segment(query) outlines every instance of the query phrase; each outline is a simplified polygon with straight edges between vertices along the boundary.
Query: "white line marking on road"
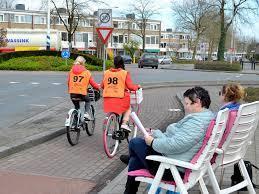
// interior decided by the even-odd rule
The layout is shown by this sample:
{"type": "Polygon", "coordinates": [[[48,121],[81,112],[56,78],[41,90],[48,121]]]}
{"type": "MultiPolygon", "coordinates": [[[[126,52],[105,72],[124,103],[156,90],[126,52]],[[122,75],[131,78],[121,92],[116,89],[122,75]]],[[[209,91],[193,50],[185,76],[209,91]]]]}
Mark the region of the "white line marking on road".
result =
{"type": "Polygon", "coordinates": [[[51,83],[54,85],[61,85],[63,83],[51,83]]]}
{"type": "Polygon", "coordinates": [[[168,109],[168,111],[173,112],[181,112],[181,109],[168,109]]]}
{"type": "Polygon", "coordinates": [[[48,105],[35,104],[28,104],[31,106],[42,107],[46,107],[48,105]]]}
{"type": "Polygon", "coordinates": [[[37,85],[41,83],[35,82],[31,82],[32,85],[37,85]]]}
{"type": "Polygon", "coordinates": [[[27,96],[29,96],[25,94],[21,94],[17,96],[23,97],[27,96]]]}
{"type": "Polygon", "coordinates": [[[241,75],[238,75],[234,77],[238,78],[241,77],[239,76],[241,75]]]}
{"type": "Polygon", "coordinates": [[[52,97],[50,98],[59,99],[63,99],[63,97],[52,97]]]}
{"type": "Polygon", "coordinates": [[[11,84],[17,84],[21,82],[19,82],[8,82],[11,84]]]}

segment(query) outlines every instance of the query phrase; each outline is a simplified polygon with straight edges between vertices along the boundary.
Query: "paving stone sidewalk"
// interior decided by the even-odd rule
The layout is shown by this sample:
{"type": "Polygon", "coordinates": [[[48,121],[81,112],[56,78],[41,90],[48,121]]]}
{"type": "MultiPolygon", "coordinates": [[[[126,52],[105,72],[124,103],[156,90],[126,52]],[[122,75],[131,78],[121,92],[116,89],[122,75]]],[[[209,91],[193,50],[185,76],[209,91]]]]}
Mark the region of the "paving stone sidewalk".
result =
{"type": "MultiPolygon", "coordinates": [[[[127,174],[127,167],[125,167],[125,169],[111,182],[101,191],[100,190],[99,194],[122,194],[124,191],[126,182],[127,174]]],[[[250,161],[254,164],[258,166],[259,164],[259,148],[258,150],[259,144],[259,126],[256,131],[253,144],[250,146],[246,154],[245,158],[250,161]]],[[[210,92],[212,103],[210,108],[213,112],[217,112],[218,109],[219,111],[219,100],[218,95],[219,87],[212,87],[208,88],[210,92]]],[[[225,168],[223,180],[222,188],[231,186],[231,176],[233,173],[233,166],[231,167],[225,168]]],[[[147,185],[143,183],[142,182],[139,188],[138,194],[145,193],[147,193],[147,188],[146,190],[147,185]]],[[[259,184],[259,171],[254,171],[253,174],[254,179],[253,182],[257,184],[259,184]]],[[[199,187],[197,184],[196,186],[192,188],[189,192],[192,194],[199,194],[200,192],[199,187]]],[[[217,179],[219,180],[222,175],[222,169],[218,169],[216,173],[217,179]]],[[[209,193],[214,193],[211,187],[209,185],[208,187],[209,193]]],[[[241,192],[236,192],[234,193],[244,194],[248,192],[242,191],[244,192],[239,191],[241,192]]],[[[180,96],[179,92],[177,96],[180,96]]]]}
{"type": "MultiPolygon", "coordinates": [[[[111,159],[106,156],[104,152],[102,138],[102,122],[105,116],[102,111],[102,101],[97,102],[97,109],[96,128],[93,136],[89,137],[82,131],[79,144],[75,146],[71,147],[67,141],[65,134],[34,147],[22,151],[1,159],[0,173],[0,186],[9,194],[13,194],[12,189],[20,186],[19,182],[22,181],[27,189],[25,193],[21,191],[19,194],[34,194],[29,188],[34,191],[36,185],[40,184],[46,188],[44,192],[38,191],[37,194],[47,193],[47,191],[52,194],[57,193],[48,190],[48,184],[50,179],[62,183],[60,187],[64,189],[63,194],[73,193],[74,194],[81,193],[77,190],[70,190],[63,188],[68,179],[74,184],[80,184],[85,193],[98,193],[106,184],[112,180],[126,167],[119,161],[118,156],[127,152],[127,144],[125,140],[121,145],[118,155],[111,159]],[[13,181],[6,180],[6,177],[12,177],[13,181]],[[34,179],[33,184],[30,184],[30,179],[34,179]],[[7,173],[11,176],[1,176],[7,173]],[[89,187],[85,186],[89,183],[89,187]],[[80,182],[75,182],[77,180],[80,182]]],[[[173,108],[181,108],[180,104],[175,97],[176,93],[186,90],[186,87],[170,87],[166,88],[161,88],[145,90],[140,119],[144,121],[144,125],[156,128],[163,128],[170,123],[179,120],[184,115],[180,112],[176,113],[169,112],[168,109],[173,108]]],[[[64,106],[59,111],[63,110],[63,115],[55,115],[60,119],[57,123],[55,122],[52,124],[63,126],[66,110],[73,105],[68,101],[63,104],[64,106]]],[[[41,120],[44,120],[44,116],[42,116],[41,120]]],[[[34,122],[40,122],[32,120],[34,122]]],[[[28,124],[31,122],[25,122],[28,124]]]]}

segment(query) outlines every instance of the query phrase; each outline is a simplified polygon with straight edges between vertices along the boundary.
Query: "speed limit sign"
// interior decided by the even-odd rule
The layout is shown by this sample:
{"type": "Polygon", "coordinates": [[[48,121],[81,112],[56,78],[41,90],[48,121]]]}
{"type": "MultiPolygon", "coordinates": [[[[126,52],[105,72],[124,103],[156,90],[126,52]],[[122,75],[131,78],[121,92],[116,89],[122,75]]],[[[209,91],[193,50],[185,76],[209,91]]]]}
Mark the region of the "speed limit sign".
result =
{"type": "Polygon", "coordinates": [[[112,27],[112,9],[98,9],[98,26],[101,27],[112,27]]]}

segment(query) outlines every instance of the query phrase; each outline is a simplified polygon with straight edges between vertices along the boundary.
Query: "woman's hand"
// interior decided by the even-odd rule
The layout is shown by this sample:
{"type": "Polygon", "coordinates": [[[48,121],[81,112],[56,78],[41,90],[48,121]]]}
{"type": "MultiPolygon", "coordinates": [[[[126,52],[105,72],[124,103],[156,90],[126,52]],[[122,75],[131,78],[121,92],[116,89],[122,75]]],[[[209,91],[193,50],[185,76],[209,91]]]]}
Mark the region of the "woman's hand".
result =
{"type": "Polygon", "coordinates": [[[152,135],[152,129],[150,128],[145,128],[145,130],[149,133],[147,134],[152,135]]]}
{"type": "Polygon", "coordinates": [[[151,144],[154,139],[153,137],[149,135],[150,136],[145,136],[145,141],[147,145],[151,146],[151,144]]]}

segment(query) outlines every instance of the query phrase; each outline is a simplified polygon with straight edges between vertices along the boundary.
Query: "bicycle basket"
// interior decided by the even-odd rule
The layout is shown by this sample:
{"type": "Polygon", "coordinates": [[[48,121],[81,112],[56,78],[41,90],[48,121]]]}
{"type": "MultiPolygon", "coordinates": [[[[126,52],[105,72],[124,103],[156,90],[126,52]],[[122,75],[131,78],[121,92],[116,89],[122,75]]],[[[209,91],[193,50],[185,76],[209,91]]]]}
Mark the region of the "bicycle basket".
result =
{"type": "Polygon", "coordinates": [[[88,95],[90,99],[90,101],[95,101],[95,94],[93,89],[91,88],[86,89],[88,90],[88,95]]]}
{"type": "Polygon", "coordinates": [[[96,90],[94,90],[95,101],[98,101],[101,97],[100,91],[96,90]]]}
{"type": "Polygon", "coordinates": [[[141,104],[141,103],[143,100],[143,95],[142,88],[138,89],[140,90],[135,91],[131,91],[130,94],[130,103],[133,104],[141,104]]]}

